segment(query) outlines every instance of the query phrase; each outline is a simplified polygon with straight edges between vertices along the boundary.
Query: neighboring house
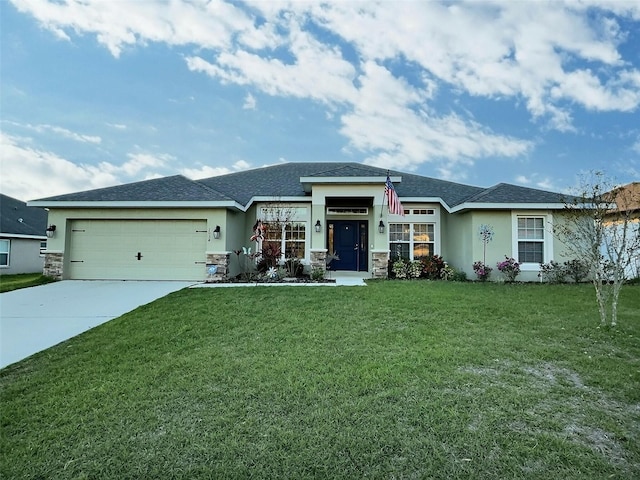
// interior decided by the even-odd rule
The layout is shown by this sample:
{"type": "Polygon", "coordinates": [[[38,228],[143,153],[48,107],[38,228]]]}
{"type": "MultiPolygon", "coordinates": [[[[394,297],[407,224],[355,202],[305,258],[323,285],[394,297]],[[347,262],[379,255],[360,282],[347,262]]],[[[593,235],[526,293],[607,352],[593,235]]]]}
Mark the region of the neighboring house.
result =
{"type": "Polygon", "coordinates": [[[9,274],[31,273],[42,272],[44,264],[44,252],[46,245],[47,211],[41,208],[29,207],[24,202],[8,196],[0,194],[0,275],[9,274]]]}
{"type": "MultiPolygon", "coordinates": [[[[633,182],[626,185],[619,187],[607,194],[611,195],[611,199],[616,205],[616,209],[612,211],[609,217],[609,221],[617,227],[617,231],[613,234],[620,238],[623,232],[621,218],[628,218],[627,237],[629,244],[636,247],[631,249],[632,256],[629,260],[629,264],[624,273],[627,278],[640,278],[640,252],[638,246],[640,231],[640,182],[633,182]]],[[[603,246],[602,252],[606,257],[606,250],[603,246]]]]}
{"type": "Polygon", "coordinates": [[[287,163],[193,181],[179,175],[37,200],[29,205],[49,208],[49,223],[58,226],[47,247],[45,273],[63,279],[126,279],[203,280],[215,270],[218,278],[239,273],[242,259],[233,252],[245,247],[260,251],[260,241],[250,241],[256,222],[261,219],[266,226],[268,240],[280,242],[283,251],[296,256],[308,267],[324,268],[327,254],[337,253],[339,259],[331,263],[331,270],[358,271],[369,277],[384,278],[387,274],[388,260],[398,255],[411,259],[434,254],[441,255],[450,265],[474,278],[472,263],[483,259],[483,245],[478,232],[482,224],[492,225],[494,235],[486,250],[487,264],[494,268],[493,280],[502,278],[494,266],[506,256],[512,256],[523,264],[520,280],[537,281],[540,263],[552,260],[563,262],[562,247],[551,233],[553,223],[562,221],[563,199],[561,194],[502,183],[487,189],[396,171],[389,174],[402,203],[405,215],[389,215],[383,188],[389,171],[356,163],[287,163]],[[267,228],[276,222],[274,216],[287,225],[280,233],[267,228]]]}

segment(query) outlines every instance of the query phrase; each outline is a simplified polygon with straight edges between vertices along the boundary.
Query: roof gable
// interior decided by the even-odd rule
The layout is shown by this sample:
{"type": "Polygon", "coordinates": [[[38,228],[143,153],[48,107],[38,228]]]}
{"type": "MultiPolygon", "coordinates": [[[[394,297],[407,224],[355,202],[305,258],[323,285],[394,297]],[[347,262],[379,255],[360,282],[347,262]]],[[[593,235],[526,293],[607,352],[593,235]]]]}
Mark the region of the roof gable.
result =
{"type": "Polygon", "coordinates": [[[513,185],[504,183],[501,183],[484,190],[465,200],[465,203],[495,203],[499,204],[512,203],[552,203],[550,204],[564,203],[567,198],[565,195],[532,188],[513,185]]]}

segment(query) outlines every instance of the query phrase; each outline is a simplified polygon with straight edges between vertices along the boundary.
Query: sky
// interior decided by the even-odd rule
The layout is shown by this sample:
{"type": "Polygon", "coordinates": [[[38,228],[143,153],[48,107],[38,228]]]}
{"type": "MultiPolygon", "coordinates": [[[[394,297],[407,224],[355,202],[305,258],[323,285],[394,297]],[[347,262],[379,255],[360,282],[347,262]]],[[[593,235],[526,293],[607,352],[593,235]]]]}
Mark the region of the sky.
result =
{"type": "Polygon", "coordinates": [[[287,162],[339,161],[357,162],[482,187],[504,182],[559,192],[570,192],[589,172],[600,171],[619,184],[640,180],[640,2],[635,0],[531,1],[340,1],[0,0],[0,192],[23,201],[177,174],[197,179],[287,162]]]}

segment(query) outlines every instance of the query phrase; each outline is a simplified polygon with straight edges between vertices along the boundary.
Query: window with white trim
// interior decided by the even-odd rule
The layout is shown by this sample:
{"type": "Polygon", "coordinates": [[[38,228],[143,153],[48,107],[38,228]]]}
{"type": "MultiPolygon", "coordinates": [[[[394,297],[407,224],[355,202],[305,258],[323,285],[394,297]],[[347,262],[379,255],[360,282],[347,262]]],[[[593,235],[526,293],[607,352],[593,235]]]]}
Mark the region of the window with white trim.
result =
{"type": "Polygon", "coordinates": [[[44,256],[45,252],[47,248],[47,242],[45,241],[41,241],[40,244],[40,256],[44,256]]]}
{"type": "Polygon", "coordinates": [[[389,223],[389,237],[391,260],[402,258],[412,260],[433,255],[435,251],[435,224],[431,223],[389,223]]]}
{"type": "Polygon", "coordinates": [[[10,244],[10,240],[0,240],[0,267],[9,267],[10,244]]]}
{"type": "Polygon", "coordinates": [[[545,225],[545,217],[541,216],[517,216],[517,258],[519,263],[533,263],[538,264],[550,261],[545,256],[545,242],[546,238],[545,225]]]}
{"type": "Polygon", "coordinates": [[[265,232],[264,242],[271,242],[278,243],[283,253],[283,258],[306,258],[306,222],[294,221],[283,224],[274,223],[271,226],[267,223],[263,223],[265,232]]]}

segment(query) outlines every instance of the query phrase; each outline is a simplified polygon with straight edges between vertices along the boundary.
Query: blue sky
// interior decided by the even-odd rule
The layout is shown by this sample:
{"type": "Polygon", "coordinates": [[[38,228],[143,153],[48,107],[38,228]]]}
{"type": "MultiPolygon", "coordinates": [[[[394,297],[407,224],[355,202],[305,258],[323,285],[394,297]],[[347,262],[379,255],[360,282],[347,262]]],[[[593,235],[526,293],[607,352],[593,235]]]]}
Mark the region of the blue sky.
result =
{"type": "Polygon", "coordinates": [[[620,184],[640,180],[640,2],[624,1],[351,2],[84,0],[1,0],[0,5],[1,58],[0,102],[2,172],[0,183],[2,193],[25,200],[176,174],[201,178],[289,161],[354,161],[484,187],[504,182],[556,191],[571,191],[583,173],[599,169],[620,184]]]}

